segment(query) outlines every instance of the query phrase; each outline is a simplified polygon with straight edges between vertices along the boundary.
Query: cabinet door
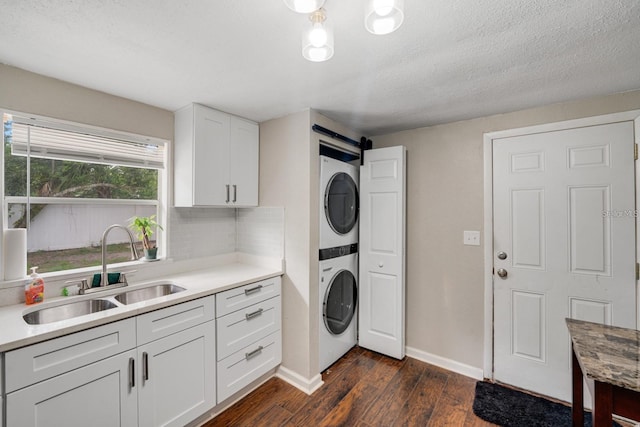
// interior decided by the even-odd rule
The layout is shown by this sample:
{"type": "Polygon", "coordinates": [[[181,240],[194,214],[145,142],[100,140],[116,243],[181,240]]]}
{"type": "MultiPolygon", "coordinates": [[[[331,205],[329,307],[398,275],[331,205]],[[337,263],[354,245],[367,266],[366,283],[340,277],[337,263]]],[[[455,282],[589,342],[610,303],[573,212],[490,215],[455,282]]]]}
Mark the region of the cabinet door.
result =
{"type": "Polygon", "coordinates": [[[29,427],[33,426],[98,427],[129,426],[137,426],[137,385],[130,382],[134,367],[135,349],[38,383],[6,395],[6,420],[7,426],[29,427]]]}
{"type": "Polygon", "coordinates": [[[229,171],[229,182],[231,185],[231,201],[234,206],[258,206],[259,157],[259,129],[258,124],[235,117],[231,117],[229,151],[229,163],[231,167],[229,171]]]}
{"type": "Polygon", "coordinates": [[[139,370],[139,426],[182,426],[193,420],[215,406],[215,322],[211,321],[147,344],[138,348],[139,370]]]}
{"type": "Polygon", "coordinates": [[[194,145],[193,156],[193,197],[195,206],[227,205],[231,198],[231,189],[228,185],[229,167],[229,153],[230,115],[195,104],[194,109],[194,134],[193,141],[194,145]]]}

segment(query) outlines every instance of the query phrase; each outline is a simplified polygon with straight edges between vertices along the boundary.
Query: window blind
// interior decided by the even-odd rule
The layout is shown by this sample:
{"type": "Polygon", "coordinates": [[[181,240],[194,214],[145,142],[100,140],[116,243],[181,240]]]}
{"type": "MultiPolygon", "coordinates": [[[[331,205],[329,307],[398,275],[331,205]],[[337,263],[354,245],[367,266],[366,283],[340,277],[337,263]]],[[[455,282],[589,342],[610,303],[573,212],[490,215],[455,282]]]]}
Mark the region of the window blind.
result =
{"type": "Polygon", "coordinates": [[[32,157],[83,162],[155,169],[163,169],[165,156],[165,141],[154,138],[111,132],[99,129],[83,128],[62,123],[50,122],[38,119],[25,119],[14,116],[11,125],[11,155],[26,156],[28,153],[32,157]]]}

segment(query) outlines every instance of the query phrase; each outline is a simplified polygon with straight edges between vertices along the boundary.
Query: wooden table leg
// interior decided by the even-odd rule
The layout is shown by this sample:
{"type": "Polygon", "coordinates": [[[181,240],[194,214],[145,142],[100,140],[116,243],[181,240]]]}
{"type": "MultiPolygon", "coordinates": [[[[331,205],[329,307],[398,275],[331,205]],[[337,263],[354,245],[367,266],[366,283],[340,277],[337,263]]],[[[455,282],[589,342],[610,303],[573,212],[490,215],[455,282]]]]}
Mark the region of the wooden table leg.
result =
{"type": "Polygon", "coordinates": [[[593,427],[608,427],[612,425],[613,397],[613,388],[611,384],[595,381],[594,382],[595,392],[593,414],[593,427]]]}
{"type": "Polygon", "coordinates": [[[572,427],[584,427],[584,415],[583,392],[583,374],[572,345],[572,427]]]}

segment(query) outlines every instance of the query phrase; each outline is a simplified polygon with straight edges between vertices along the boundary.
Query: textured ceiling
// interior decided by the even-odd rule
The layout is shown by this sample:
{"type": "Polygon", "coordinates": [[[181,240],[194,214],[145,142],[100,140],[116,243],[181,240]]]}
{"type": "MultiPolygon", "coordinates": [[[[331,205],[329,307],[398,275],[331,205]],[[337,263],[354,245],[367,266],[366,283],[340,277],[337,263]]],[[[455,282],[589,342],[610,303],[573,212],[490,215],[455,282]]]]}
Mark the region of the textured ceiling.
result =
{"type": "Polygon", "coordinates": [[[640,0],[405,0],[405,22],[399,30],[387,36],[375,36],[364,30],[363,19],[366,0],[327,0],[325,8],[335,35],[335,56],[325,63],[311,63],[301,57],[301,33],[308,23],[307,17],[290,11],[281,0],[0,0],[0,62],[13,66],[174,111],[191,102],[198,102],[260,122],[311,107],[370,136],[401,130],[627,90],[640,89],[640,0]]]}

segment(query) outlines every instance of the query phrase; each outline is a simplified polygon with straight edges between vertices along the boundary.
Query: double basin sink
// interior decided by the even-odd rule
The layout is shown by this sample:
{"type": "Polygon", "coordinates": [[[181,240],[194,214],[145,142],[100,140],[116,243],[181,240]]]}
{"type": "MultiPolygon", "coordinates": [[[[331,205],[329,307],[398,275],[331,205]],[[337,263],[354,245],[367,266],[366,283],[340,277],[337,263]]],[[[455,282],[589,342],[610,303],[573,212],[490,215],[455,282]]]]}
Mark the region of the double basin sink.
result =
{"type": "MultiPolygon", "coordinates": [[[[23,317],[26,323],[32,325],[36,325],[56,322],[103,311],[120,306],[110,299],[89,299],[56,306],[43,308],[26,314],[23,317]]],[[[125,305],[132,304],[177,293],[186,289],[173,284],[164,283],[132,290],[120,293],[112,297],[119,303],[125,305]]]]}

